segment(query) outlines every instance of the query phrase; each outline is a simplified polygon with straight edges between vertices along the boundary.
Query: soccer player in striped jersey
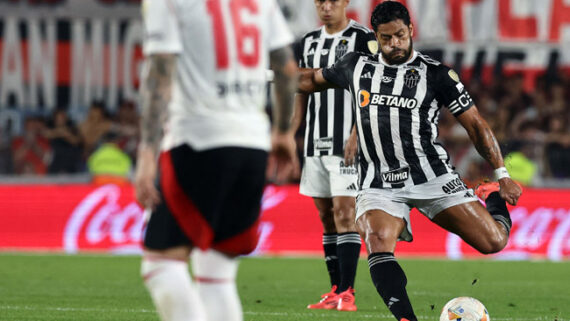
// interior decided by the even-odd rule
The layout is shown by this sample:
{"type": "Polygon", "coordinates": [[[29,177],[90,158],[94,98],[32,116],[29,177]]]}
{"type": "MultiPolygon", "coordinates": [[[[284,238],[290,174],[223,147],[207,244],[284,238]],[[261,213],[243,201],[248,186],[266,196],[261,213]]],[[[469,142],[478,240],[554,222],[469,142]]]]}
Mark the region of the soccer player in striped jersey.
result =
{"type": "Polygon", "coordinates": [[[141,136],[135,179],[136,196],[139,202],[151,211],[144,239],[144,252],[141,267],[142,276],[162,321],[242,321],[243,315],[235,281],[238,266],[237,257],[255,250],[258,239],[258,227],[261,199],[266,180],[266,168],[283,180],[294,169],[297,159],[293,135],[289,134],[297,75],[297,67],[291,47],[293,37],[275,0],[144,0],[143,5],[145,67],[141,84],[142,107],[141,136]],[[276,107],[273,114],[274,126],[272,133],[264,107],[266,94],[266,70],[269,66],[273,69],[276,88],[276,107]],[[188,272],[188,256],[192,252],[193,281],[188,272]],[[273,149],[268,165],[268,150],[273,149]]]}
{"type": "MultiPolygon", "coordinates": [[[[361,244],[361,240],[355,225],[355,197],[357,192],[358,176],[354,160],[357,148],[354,120],[350,92],[340,88],[313,93],[309,95],[298,94],[296,98],[296,107],[292,130],[296,131],[302,122],[306,121],[304,148],[304,162],[299,193],[312,197],[317,208],[323,227],[323,245],[326,264],[332,288],[318,303],[308,305],[308,309],[336,309],[342,311],[355,311],[357,308],[354,302],[354,283],[361,244]]],[[[373,54],[377,52],[377,43],[373,32],[347,17],[346,10],[349,0],[314,0],[315,6],[323,26],[306,34],[298,43],[296,54],[300,67],[308,68],[329,67],[348,52],[358,51],[373,54]]]]}
{"type": "Polygon", "coordinates": [[[398,240],[412,241],[409,210],[414,207],[436,224],[457,235],[480,252],[486,254],[498,252],[506,246],[512,222],[506,204],[515,205],[523,190],[508,176],[499,146],[486,121],[480,116],[473,101],[453,70],[413,49],[412,38],[414,30],[407,8],[398,2],[386,1],[375,7],[370,20],[379,43],[380,54],[349,53],[332,67],[303,71],[299,87],[300,92],[312,92],[338,87],[350,90],[355,104],[359,147],[359,179],[360,189],[356,204],[357,228],[366,243],[370,272],[375,288],[398,321],[417,321],[406,291],[406,276],[394,257],[394,251],[398,240]],[[466,130],[479,153],[495,168],[497,182],[482,185],[474,192],[486,202],[486,208],[480,204],[473,191],[466,186],[450,164],[447,152],[437,141],[437,121],[441,105],[449,109],[466,130]]]}

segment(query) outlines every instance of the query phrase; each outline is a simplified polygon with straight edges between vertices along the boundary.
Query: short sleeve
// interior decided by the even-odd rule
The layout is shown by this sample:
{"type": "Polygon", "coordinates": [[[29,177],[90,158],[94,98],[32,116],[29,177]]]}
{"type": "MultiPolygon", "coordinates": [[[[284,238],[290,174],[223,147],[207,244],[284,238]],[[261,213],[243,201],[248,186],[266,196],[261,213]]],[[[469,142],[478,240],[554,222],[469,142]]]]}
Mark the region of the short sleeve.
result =
{"type": "Polygon", "coordinates": [[[298,63],[298,66],[302,68],[306,68],[306,66],[304,62],[303,52],[303,48],[304,38],[303,38],[296,40],[293,46],[295,58],[298,63]]]}
{"type": "Polygon", "coordinates": [[[451,113],[456,117],[474,105],[474,103],[471,97],[461,82],[457,73],[452,69],[444,65],[438,65],[436,72],[436,79],[435,83],[436,99],[450,110],[451,113]]]}
{"type": "Polygon", "coordinates": [[[149,55],[159,53],[180,53],[182,50],[182,45],[179,27],[173,0],[143,0],[142,9],[142,13],[144,25],[144,30],[143,51],[145,55],[149,55]]]}
{"type": "Polygon", "coordinates": [[[323,68],[323,76],[327,82],[334,84],[339,87],[350,91],[350,85],[352,81],[353,76],[354,68],[360,56],[354,52],[350,52],[344,56],[333,65],[327,68],[323,68]]]}
{"type": "Polygon", "coordinates": [[[357,42],[355,47],[355,51],[358,51],[363,53],[375,55],[378,51],[378,43],[376,37],[372,31],[371,31],[364,33],[360,36],[357,38],[357,42]]]}
{"type": "Polygon", "coordinates": [[[280,9],[275,0],[262,0],[265,1],[271,1],[269,9],[269,13],[266,24],[269,28],[268,32],[266,32],[268,44],[268,47],[270,51],[288,46],[292,44],[294,40],[294,38],[280,9]]]}

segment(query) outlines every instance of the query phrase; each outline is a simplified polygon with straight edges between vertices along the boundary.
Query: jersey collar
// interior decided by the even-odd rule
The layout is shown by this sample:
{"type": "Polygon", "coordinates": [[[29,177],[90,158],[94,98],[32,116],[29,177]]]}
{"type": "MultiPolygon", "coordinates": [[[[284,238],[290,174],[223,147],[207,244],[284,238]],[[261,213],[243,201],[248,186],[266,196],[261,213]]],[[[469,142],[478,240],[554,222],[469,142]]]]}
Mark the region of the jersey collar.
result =
{"type": "Polygon", "coordinates": [[[405,63],[401,64],[394,64],[392,65],[387,63],[383,58],[381,53],[378,53],[378,61],[382,64],[389,67],[395,67],[404,66],[412,62],[417,58],[418,54],[419,53],[415,50],[413,50],[411,58],[405,63]]]}
{"type": "Polygon", "coordinates": [[[355,21],[351,19],[350,18],[347,25],[344,29],[333,34],[329,34],[326,30],[326,29],[324,25],[321,27],[321,31],[322,35],[326,38],[333,38],[338,36],[341,35],[352,26],[355,21]]]}

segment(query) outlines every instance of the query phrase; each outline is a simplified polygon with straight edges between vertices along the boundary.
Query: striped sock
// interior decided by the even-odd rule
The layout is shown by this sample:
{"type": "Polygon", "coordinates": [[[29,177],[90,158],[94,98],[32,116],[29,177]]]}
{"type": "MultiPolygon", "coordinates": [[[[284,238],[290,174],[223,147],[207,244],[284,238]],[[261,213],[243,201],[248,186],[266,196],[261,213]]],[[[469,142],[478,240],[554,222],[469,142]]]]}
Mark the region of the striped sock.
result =
{"type": "Polygon", "coordinates": [[[342,292],[348,289],[349,287],[354,288],[354,283],[361,246],[361,240],[360,236],[357,232],[339,233],[337,240],[337,250],[338,262],[340,273],[340,279],[339,292],[342,292]]]}
{"type": "Polygon", "coordinates": [[[333,234],[323,234],[322,242],[324,251],[325,261],[329,275],[331,284],[331,287],[335,285],[339,286],[340,281],[340,277],[339,264],[337,253],[337,234],[335,233],[333,234]]]}
{"type": "Polygon", "coordinates": [[[407,283],[407,279],[404,272],[394,257],[393,253],[387,252],[377,252],[369,255],[368,259],[370,271],[373,283],[383,300],[398,321],[404,319],[411,321],[417,321],[405,288],[407,283]]]}

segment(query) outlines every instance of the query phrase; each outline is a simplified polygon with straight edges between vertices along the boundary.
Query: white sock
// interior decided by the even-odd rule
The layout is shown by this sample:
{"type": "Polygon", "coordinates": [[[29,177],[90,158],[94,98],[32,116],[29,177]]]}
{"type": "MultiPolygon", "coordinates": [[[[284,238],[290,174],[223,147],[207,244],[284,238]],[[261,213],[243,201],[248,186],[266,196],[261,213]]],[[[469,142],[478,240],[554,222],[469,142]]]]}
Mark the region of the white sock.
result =
{"type": "Polygon", "coordinates": [[[197,291],[191,280],[188,269],[188,264],[182,261],[159,259],[155,259],[151,260],[143,258],[141,266],[141,274],[162,321],[205,321],[206,319],[204,310],[197,291]]]}
{"type": "Polygon", "coordinates": [[[214,250],[202,251],[195,249],[192,253],[191,261],[193,274],[203,303],[206,311],[208,321],[243,321],[243,314],[241,304],[237,290],[235,279],[237,274],[238,264],[238,260],[224,255],[214,250]]]}

